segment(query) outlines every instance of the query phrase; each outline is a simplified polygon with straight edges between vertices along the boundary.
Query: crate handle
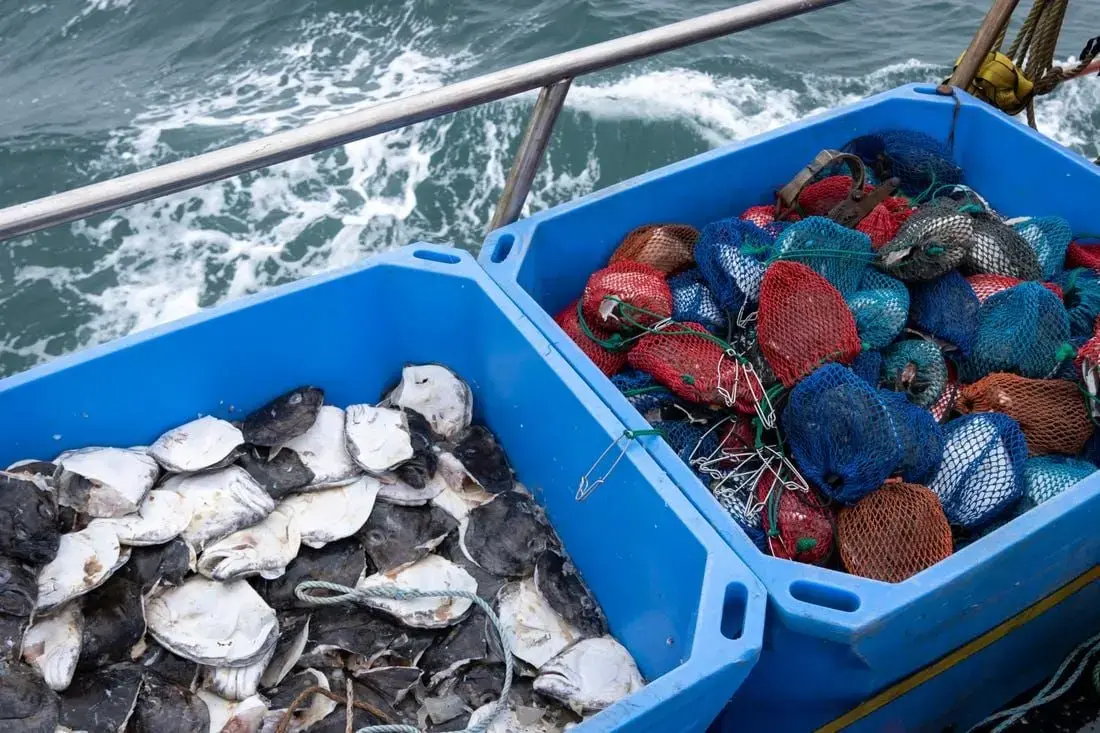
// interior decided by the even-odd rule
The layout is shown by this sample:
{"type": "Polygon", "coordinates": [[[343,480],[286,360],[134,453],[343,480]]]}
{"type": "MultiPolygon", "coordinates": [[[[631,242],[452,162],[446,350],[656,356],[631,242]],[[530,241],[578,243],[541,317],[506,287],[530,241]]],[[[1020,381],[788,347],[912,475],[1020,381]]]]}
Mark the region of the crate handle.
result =
{"type": "Polygon", "coordinates": [[[792,582],[788,589],[790,595],[793,599],[812,605],[846,613],[856,612],[861,606],[861,600],[858,595],[849,590],[806,579],[799,579],[792,582]]]}

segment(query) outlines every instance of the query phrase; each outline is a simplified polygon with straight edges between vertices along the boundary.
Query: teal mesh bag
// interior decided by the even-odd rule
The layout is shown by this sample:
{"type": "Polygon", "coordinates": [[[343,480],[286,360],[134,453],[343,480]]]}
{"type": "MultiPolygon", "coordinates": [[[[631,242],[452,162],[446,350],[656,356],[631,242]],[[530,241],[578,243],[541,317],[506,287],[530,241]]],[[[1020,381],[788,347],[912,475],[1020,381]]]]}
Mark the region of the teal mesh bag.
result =
{"type": "Polygon", "coordinates": [[[940,349],[935,343],[922,339],[913,339],[890,345],[883,353],[883,367],[881,379],[883,386],[896,392],[903,393],[909,401],[918,406],[928,408],[935,404],[945,389],[948,378],[947,366],[940,349]]]}
{"type": "Polygon", "coordinates": [[[1062,456],[1049,455],[1033,457],[1027,460],[1024,470],[1024,492],[1019,507],[1020,512],[1025,511],[1053,498],[1086,478],[1097,470],[1095,465],[1085,460],[1062,456]]]}
{"type": "Polygon", "coordinates": [[[798,262],[813,269],[824,277],[845,297],[851,296],[858,291],[866,270],[874,256],[868,236],[823,217],[809,217],[787,227],[775,242],[775,258],[798,262]]]}
{"type": "Polygon", "coordinates": [[[697,266],[719,306],[729,312],[737,313],[746,302],[753,304],[759,301],[760,287],[767,263],[773,254],[774,236],[751,222],[737,218],[726,218],[712,223],[704,227],[695,245],[694,254],[697,266]]]}
{"type": "Polygon", "coordinates": [[[1030,247],[1035,252],[1043,280],[1049,280],[1063,270],[1068,247],[1072,239],[1072,230],[1068,222],[1060,216],[1044,216],[1012,221],[1012,228],[1030,247]]]}
{"type": "Polygon", "coordinates": [[[951,525],[972,531],[988,525],[1018,500],[1023,492],[1023,469],[1028,457],[1027,439],[1014,419],[1000,413],[975,413],[948,422],[943,428],[944,448],[941,464],[929,487],[939,498],[951,525]]]}
{"type": "Polygon", "coordinates": [[[897,338],[905,326],[909,315],[910,297],[905,283],[868,267],[864,274],[858,290],[845,299],[853,315],[861,341],[865,344],[865,348],[878,349],[887,345],[897,338]]]}
{"type": "Polygon", "coordinates": [[[1054,374],[1062,362],[1074,355],[1069,342],[1069,322],[1065,308],[1056,295],[1037,282],[1025,282],[990,296],[982,305],[979,311],[977,336],[971,356],[960,363],[960,372],[964,382],[974,382],[982,377],[995,372],[1009,372],[1032,378],[1047,378],[1054,374]]]}
{"type": "Polygon", "coordinates": [[[1062,300],[1069,318],[1070,332],[1073,338],[1089,338],[1093,336],[1095,322],[1100,313],[1100,278],[1095,271],[1088,268],[1081,267],[1064,271],[1052,280],[1060,286],[1063,292],[1062,300]]]}

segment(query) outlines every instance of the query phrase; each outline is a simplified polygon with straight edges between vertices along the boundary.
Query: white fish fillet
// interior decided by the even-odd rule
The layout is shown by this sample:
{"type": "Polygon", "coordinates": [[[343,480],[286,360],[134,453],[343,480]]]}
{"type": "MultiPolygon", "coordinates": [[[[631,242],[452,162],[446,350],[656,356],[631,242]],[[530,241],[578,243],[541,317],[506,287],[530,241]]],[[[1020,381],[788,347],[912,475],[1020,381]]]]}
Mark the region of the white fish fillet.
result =
{"type": "Polygon", "coordinates": [[[227,461],[244,442],[243,434],[237,427],[224,420],[210,416],[204,416],[168,431],[155,441],[147,452],[166,470],[176,473],[187,473],[207,470],[227,461]]]}
{"type": "Polygon", "coordinates": [[[94,517],[116,517],[135,512],[145,495],[153,486],[160,472],[158,463],[143,451],[135,449],[107,448],[92,447],[63,453],[55,461],[61,468],[59,503],[94,517]]]}
{"type": "Polygon", "coordinates": [[[611,636],[581,640],[542,666],[533,684],[535,691],[558,700],[580,714],[602,710],[643,687],[644,682],[630,653],[611,636]]]}
{"type": "Polygon", "coordinates": [[[349,483],[363,472],[354,462],[346,450],[345,421],[344,411],[338,407],[326,405],[320,408],[315,421],[308,431],[286,443],[284,447],[295,451],[303,463],[314,475],[314,481],[307,490],[334,487],[349,483]]]}
{"type": "Polygon", "coordinates": [[[417,366],[408,366],[403,369],[401,383],[386,397],[386,404],[415,410],[427,419],[435,432],[449,439],[454,437],[462,430],[469,426],[472,419],[473,398],[469,386],[448,369],[439,365],[428,364],[417,366]]]}
{"type": "Polygon", "coordinates": [[[197,567],[199,573],[214,580],[225,581],[252,575],[259,575],[267,579],[275,579],[283,574],[287,565],[296,557],[300,548],[301,538],[294,515],[275,510],[260,522],[250,527],[234,532],[219,540],[208,545],[199,558],[197,567]]]}
{"type": "Polygon", "coordinates": [[[81,651],[84,619],[79,600],[75,600],[63,606],[52,615],[39,617],[24,635],[22,653],[24,660],[36,669],[50,688],[59,692],[67,689],[72,680],[81,651]]]}
{"type": "Polygon", "coordinates": [[[447,512],[459,522],[465,520],[471,510],[492,500],[495,496],[487,492],[473,480],[469,478],[463,466],[453,454],[446,452],[439,455],[439,465],[436,478],[443,481],[443,490],[431,499],[432,503],[447,512]]]}
{"type": "Polygon", "coordinates": [[[224,698],[231,700],[244,700],[256,694],[260,680],[274,653],[275,649],[274,644],[267,653],[255,661],[247,665],[238,667],[224,667],[208,668],[208,674],[205,682],[206,686],[224,698]]]}
{"type": "Polygon", "coordinates": [[[407,419],[404,412],[398,409],[372,406],[365,403],[347,406],[345,413],[345,428],[347,452],[362,469],[373,475],[381,475],[392,470],[402,463],[413,457],[414,453],[407,419]]]}
{"type": "Polygon", "coordinates": [[[207,706],[210,718],[209,733],[259,733],[265,715],[269,706],[263,697],[257,695],[239,702],[231,702],[206,689],[200,689],[195,693],[207,706]]]}
{"type": "Polygon", "coordinates": [[[44,611],[87,593],[102,584],[120,565],[119,560],[129,556],[123,554],[117,535],[108,527],[93,524],[80,531],[61,535],[58,552],[54,560],[43,567],[38,578],[38,611],[44,611]]]}
{"type": "Polygon", "coordinates": [[[553,610],[537,590],[533,577],[509,583],[502,587],[497,595],[498,615],[505,634],[515,656],[538,669],[552,658],[582,637],[582,633],[553,610]]]}
{"type": "Polygon", "coordinates": [[[191,521],[180,536],[200,552],[207,544],[222,538],[239,529],[253,525],[274,510],[274,501],[244,469],[234,465],[214,472],[182,476],[174,476],[164,483],[162,488],[176,491],[188,501],[192,510],[191,521]]]}
{"type": "Polygon", "coordinates": [[[180,493],[165,489],[152,489],[145,497],[136,513],[120,517],[93,520],[92,524],[98,524],[109,527],[115,532],[122,544],[133,546],[149,546],[167,543],[182,533],[190,524],[192,517],[191,505],[180,493]]]}
{"type": "Polygon", "coordinates": [[[295,516],[302,543],[312,548],[319,549],[329,543],[350,537],[362,527],[372,512],[381,485],[378,479],[370,476],[363,476],[346,486],[315,491],[290,496],[278,505],[277,510],[295,516]]]}
{"type": "MultiPolygon", "coordinates": [[[[465,569],[437,555],[428,555],[422,559],[401,569],[376,574],[360,579],[356,587],[360,589],[367,589],[391,586],[399,588],[425,591],[432,590],[456,590],[477,593],[477,582],[465,569]]],[[[401,601],[387,598],[376,598],[363,601],[368,605],[390,613],[405,625],[418,628],[442,628],[453,624],[462,619],[473,603],[468,598],[430,598],[401,601]]]]}

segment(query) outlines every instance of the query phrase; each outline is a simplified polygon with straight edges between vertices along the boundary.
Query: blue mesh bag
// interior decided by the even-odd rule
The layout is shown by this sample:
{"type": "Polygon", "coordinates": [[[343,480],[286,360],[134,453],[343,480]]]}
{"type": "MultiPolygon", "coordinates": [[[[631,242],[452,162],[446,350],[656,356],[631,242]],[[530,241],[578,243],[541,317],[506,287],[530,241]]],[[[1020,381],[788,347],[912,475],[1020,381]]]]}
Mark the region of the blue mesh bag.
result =
{"type": "Polygon", "coordinates": [[[952,271],[932,281],[912,284],[910,291],[911,296],[909,314],[910,325],[924,333],[955,346],[964,357],[970,354],[978,329],[978,315],[981,304],[970,285],[958,271],[952,271]]]}
{"type": "Polygon", "coordinates": [[[672,316],[674,320],[698,323],[711,332],[723,336],[728,329],[729,319],[727,314],[718,303],[698,268],[691,268],[668,279],[668,283],[672,296],[673,305],[672,316]]]}
{"type": "Polygon", "coordinates": [[[906,130],[885,130],[880,132],[855,138],[845,146],[844,151],[856,154],[881,181],[894,176],[900,179],[899,188],[908,195],[913,196],[930,192],[937,186],[962,183],[963,171],[953,160],[950,150],[941,142],[924,133],[906,130]]]}
{"type": "Polygon", "coordinates": [[[943,455],[943,440],[941,427],[929,411],[914,404],[902,394],[888,390],[879,390],[879,397],[889,410],[900,448],[900,459],[893,472],[907,482],[925,485],[936,473],[943,455]]]}
{"type": "Polygon", "coordinates": [[[699,475],[704,484],[709,484],[710,479],[698,471],[696,463],[716,453],[719,447],[720,437],[720,429],[709,430],[711,426],[677,421],[659,421],[652,423],[652,427],[661,431],[673,451],[699,475]]]}
{"type": "Polygon", "coordinates": [[[858,290],[846,299],[855,321],[861,341],[865,344],[865,348],[878,349],[887,345],[897,338],[906,324],[909,308],[909,291],[901,281],[870,268],[865,272],[858,290]]]}
{"type": "Polygon", "coordinates": [[[1063,303],[1069,318],[1071,337],[1089,339],[1093,334],[1093,328],[1097,317],[1100,313],[1100,278],[1095,271],[1083,267],[1067,270],[1052,279],[1063,290],[1063,303]]]}
{"type": "Polygon", "coordinates": [[[1023,495],[1023,469],[1028,457],[1027,442],[1016,421],[1002,413],[975,413],[948,422],[943,428],[944,447],[942,463],[929,486],[939,498],[950,523],[968,530],[976,530],[992,522],[1023,495]]]}
{"type": "Polygon", "coordinates": [[[1051,499],[1086,478],[1097,470],[1096,466],[1088,461],[1076,458],[1049,455],[1033,457],[1027,460],[1024,469],[1024,493],[1019,505],[1019,511],[1023,512],[1051,499]]]}
{"type": "Polygon", "coordinates": [[[979,323],[977,335],[970,357],[960,364],[963,381],[973,382],[993,372],[1009,372],[1032,378],[1046,378],[1052,375],[1062,362],[1074,354],[1069,343],[1069,321],[1064,306],[1055,294],[1037,282],[1025,282],[990,296],[981,306],[978,317],[979,323]]]}
{"type": "Polygon", "coordinates": [[[851,370],[859,377],[873,387],[878,387],[883,366],[883,355],[878,351],[871,350],[861,352],[856,358],[850,366],[851,370]]]}
{"type": "Polygon", "coordinates": [[[946,387],[948,378],[948,369],[940,348],[933,342],[922,339],[915,339],[900,342],[889,346],[883,353],[882,383],[888,388],[905,395],[907,400],[920,407],[929,408],[936,403],[946,387]]]}
{"type": "Polygon", "coordinates": [[[727,218],[707,225],[702,231],[695,245],[694,256],[698,267],[720,307],[730,312],[737,313],[746,302],[758,303],[760,286],[768,261],[774,253],[775,237],[751,222],[737,218],[727,218]]]}
{"type": "Polygon", "coordinates": [[[761,509],[755,506],[755,497],[749,486],[739,484],[734,485],[731,479],[713,491],[713,495],[720,505],[725,509],[753,543],[762,551],[768,551],[766,534],[762,526],[761,509]]]}
{"type": "Polygon", "coordinates": [[[1072,230],[1068,222],[1061,217],[1053,216],[1027,218],[1012,222],[1012,227],[1030,246],[1036,255],[1040,266],[1042,280],[1049,280],[1062,271],[1068,247],[1072,239],[1072,230]]]}
{"type": "Polygon", "coordinates": [[[633,369],[629,369],[612,376],[611,381],[620,391],[637,411],[644,415],[652,411],[677,402],[676,396],[670,391],[659,383],[648,373],[633,369]]]}
{"type": "Polygon", "coordinates": [[[874,256],[868,236],[823,217],[809,217],[787,227],[775,242],[775,256],[779,259],[795,261],[805,265],[822,275],[846,298],[858,290],[868,267],[874,256]]]}
{"type": "MultiPolygon", "coordinates": [[[[1074,359],[1067,359],[1062,361],[1053,375],[1051,379],[1058,379],[1076,382],[1081,382],[1081,371],[1077,366],[1074,359]]],[[[1084,337],[1070,337],[1069,344],[1076,353],[1091,339],[1084,337]]]]}
{"type": "Polygon", "coordinates": [[[782,415],[782,424],[794,459],[804,477],[829,497],[850,505],[877,488],[891,475],[900,457],[900,448],[889,410],[872,387],[846,367],[836,364],[826,364],[798,383],[790,393],[788,404],[782,415]]]}

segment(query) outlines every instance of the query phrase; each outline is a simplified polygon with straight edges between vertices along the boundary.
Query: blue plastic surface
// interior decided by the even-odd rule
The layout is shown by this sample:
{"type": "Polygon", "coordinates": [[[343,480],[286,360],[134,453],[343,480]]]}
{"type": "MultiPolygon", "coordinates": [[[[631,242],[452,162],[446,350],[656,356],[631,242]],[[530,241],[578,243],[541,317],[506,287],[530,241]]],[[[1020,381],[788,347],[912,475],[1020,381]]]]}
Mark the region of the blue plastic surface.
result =
{"type": "MultiPolygon", "coordinates": [[[[648,451],[766,585],[770,599],[764,651],[749,680],[741,687],[724,718],[724,730],[807,731],[838,717],[867,698],[980,635],[1082,573],[1100,558],[1100,477],[1095,475],[1057,498],[901,584],[887,584],[762,555],[661,438],[643,438],[648,451]]],[[[689,159],[546,211],[490,234],[479,256],[483,266],[630,428],[644,429],[646,422],[549,318],[580,293],[589,274],[603,265],[622,237],[634,227],[654,222],[686,223],[699,227],[765,202],[823,148],[840,146],[856,136],[888,128],[916,129],[946,142],[954,125],[954,154],[971,185],[1006,215],[1059,215],[1077,232],[1100,229],[1100,168],[967,95],[941,96],[930,86],[906,86],[689,159]]],[[[1052,640],[1034,627],[1017,631],[1021,650],[1040,650],[1052,640]]],[[[1058,628],[1059,641],[1083,639],[1094,630],[1084,623],[1080,628],[1058,628]]],[[[1021,670],[1003,665],[990,682],[1009,684],[1021,670]]],[[[932,715],[933,710],[914,707],[913,716],[932,715]]],[[[907,721],[917,730],[920,719],[907,721]]]]}
{"type": "Polygon", "coordinates": [[[416,246],[374,258],[359,266],[295,283],[50,363],[0,382],[0,463],[35,456],[50,458],[62,450],[85,445],[146,445],[165,430],[202,414],[238,418],[280,393],[304,383],[323,386],[327,401],[337,405],[376,400],[408,362],[445,362],[472,385],[476,417],[496,432],[520,479],[544,505],[567,550],[605,610],[613,633],[630,649],[649,685],[583,724],[577,731],[659,732],[704,730],[752,668],[761,647],[766,598],[763,588],[640,446],[632,445],[606,482],[583,504],[574,500],[579,479],[625,428],[465,252],[440,247],[416,246]]]}

